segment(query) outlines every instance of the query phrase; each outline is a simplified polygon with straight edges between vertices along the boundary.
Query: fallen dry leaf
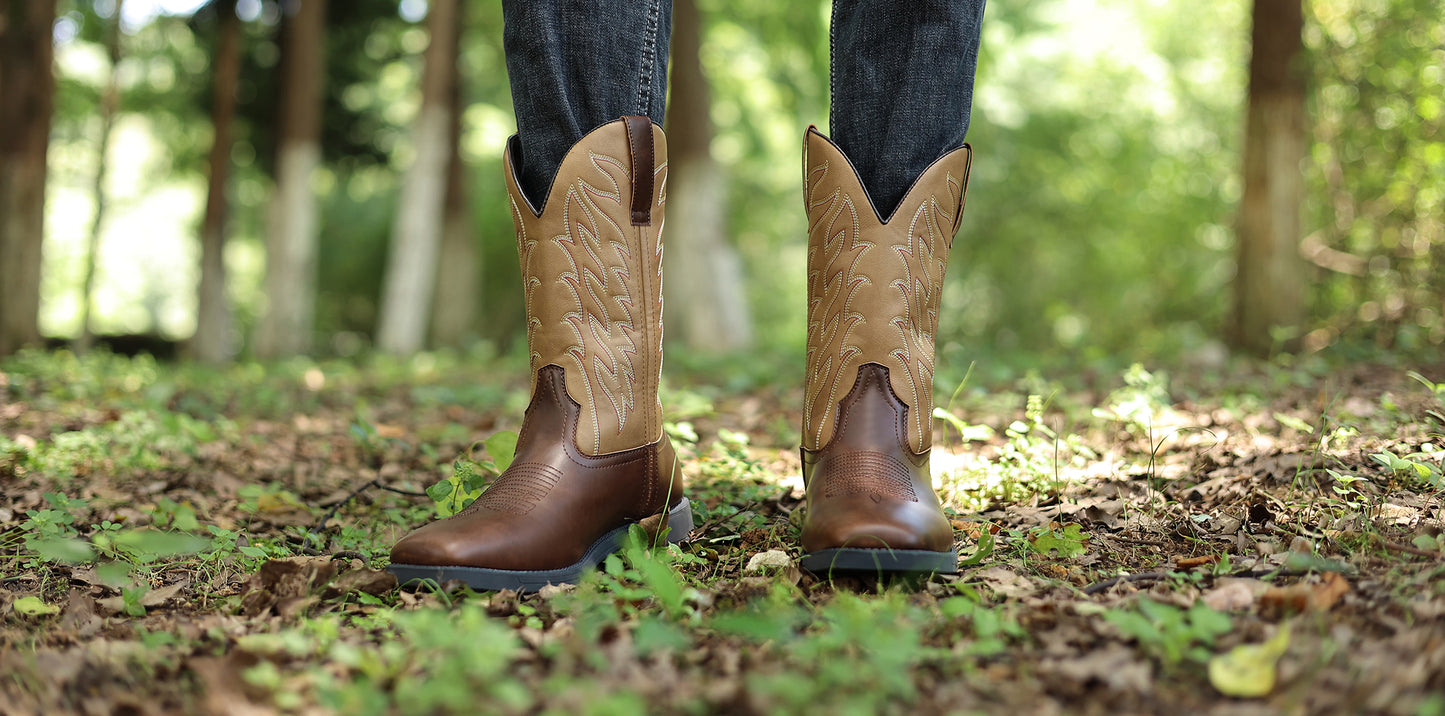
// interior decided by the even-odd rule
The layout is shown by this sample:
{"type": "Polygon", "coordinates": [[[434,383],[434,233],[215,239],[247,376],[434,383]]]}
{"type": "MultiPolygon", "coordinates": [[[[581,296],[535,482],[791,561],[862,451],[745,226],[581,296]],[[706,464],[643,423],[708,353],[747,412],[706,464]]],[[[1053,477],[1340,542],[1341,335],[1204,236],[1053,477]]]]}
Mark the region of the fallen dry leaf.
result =
{"type": "Polygon", "coordinates": [[[1300,583],[1286,587],[1269,588],[1260,598],[1261,611],[1269,614],[1278,615],[1308,611],[1326,611],[1333,607],[1350,589],[1350,583],[1337,573],[1325,573],[1322,583],[1300,583]]]}
{"type": "Polygon", "coordinates": [[[397,587],[397,580],[395,576],[388,572],[362,568],[349,571],[341,575],[328,586],[323,594],[323,598],[331,598],[357,591],[376,596],[386,593],[397,587]]]}
{"type": "Polygon", "coordinates": [[[1003,597],[1012,599],[1032,596],[1036,590],[1036,586],[1028,579],[1004,567],[994,566],[983,571],[978,575],[991,590],[1003,597]]]}
{"type": "Polygon", "coordinates": [[[1247,609],[1253,606],[1258,595],[1270,589],[1267,584],[1257,580],[1232,579],[1222,580],[1219,585],[1201,597],[1205,605],[1217,611],[1238,611],[1247,609]]]}
{"type": "Polygon", "coordinates": [[[257,616],[282,603],[293,605],[310,595],[315,590],[327,585],[337,575],[338,567],[334,561],[323,557],[295,557],[284,559],[273,559],[263,564],[260,569],[249,581],[247,591],[241,600],[242,612],[248,616],[257,616]]]}
{"type": "Polygon", "coordinates": [[[265,716],[275,711],[253,704],[247,695],[241,673],[242,669],[235,658],[196,658],[189,661],[189,669],[199,676],[204,686],[204,712],[211,716],[265,716]]]}
{"type": "Polygon", "coordinates": [[[1183,558],[1177,558],[1175,562],[1177,568],[1182,569],[1186,569],[1209,564],[1217,563],[1219,559],[1218,555],[1203,555],[1203,556],[1183,558]]]}
{"type": "Polygon", "coordinates": [[[1084,652],[1077,657],[1066,659],[1047,659],[1040,664],[1041,671],[1059,676],[1083,685],[1095,681],[1103,684],[1113,691],[1131,691],[1141,693],[1147,692],[1152,684],[1152,668],[1149,662],[1138,657],[1133,650],[1121,644],[1114,643],[1097,650],[1084,652]]]}

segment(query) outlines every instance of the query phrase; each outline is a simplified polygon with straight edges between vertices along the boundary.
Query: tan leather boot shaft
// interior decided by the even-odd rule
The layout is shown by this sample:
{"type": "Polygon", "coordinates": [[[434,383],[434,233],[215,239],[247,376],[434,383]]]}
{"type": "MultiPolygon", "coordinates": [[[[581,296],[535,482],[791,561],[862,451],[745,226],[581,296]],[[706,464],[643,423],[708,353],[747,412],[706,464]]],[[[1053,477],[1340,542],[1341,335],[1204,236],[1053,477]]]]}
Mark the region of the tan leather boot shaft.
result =
{"type": "Polygon", "coordinates": [[[512,147],[507,150],[505,175],[515,224],[524,286],[533,389],[539,369],[551,364],[564,368],[567,393],[582,407],[576,435],[578,450],[589,456],[605,455],[655,443],[662,437],[661,406],[657,395],[661,368],[662,319],[661,266],[667,167],[665,140],[662,130],[645,118],[625,118],[602,126],[585,136],[563,159],[542,212],[535,212],[516,182],[512,147]]]}
{"type": "Polygon", "coordinates": [[[804,409],[803,449],[816,452],[828,444],[835,433],[839,401],[854,388],[861,365],[874,362],[886,368],[893,391],[906,407],[905,442],[912,452],[920,455],[930,449],[932,433],[934,345],[942,286],[950,248],[962,211],[972,152],[967,145],[940,158],[922,173],[887,222],[877,215],[853,167],[838,147],[811,127],[805,137],[805,199],[809,224],[807,372],[804,409]]]}

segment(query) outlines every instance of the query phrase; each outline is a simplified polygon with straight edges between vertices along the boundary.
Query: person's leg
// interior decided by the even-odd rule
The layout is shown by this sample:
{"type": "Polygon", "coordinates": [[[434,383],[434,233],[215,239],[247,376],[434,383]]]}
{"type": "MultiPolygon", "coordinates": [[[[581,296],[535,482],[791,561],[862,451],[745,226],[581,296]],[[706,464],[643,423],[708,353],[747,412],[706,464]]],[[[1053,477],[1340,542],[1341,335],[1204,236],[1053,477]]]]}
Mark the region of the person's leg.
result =
{"type": "Polygon", "coordinates": [[[678,542],[692,529],[692,517],[674,450],[663,430],[658,390],[662,359],[661,282],[667,151],[661,123],[670,0],[527,0],[505,4],[506,45],[520,132],[508,142],[503,169],[515,228],[524,294],[532,392],[511,464],[462,512],[412,531],[392,548],[390,570],[404,582],[461,580],[476,589],[535,589],[574,581],[618,548],[633,524],[678,542]]]}
{"type": "Polygon", "coordinates": [[[591,130],[625,115],[646,116],[663,125],[672,7],[670,0],[503,0],[505,54],[518,129],[518,180],[525,195],[541,210],[556,171],[569,149],[591,130]]]}
{"type": "Polygon", "coordinates": [[[955,572],[958,566],[951,527],[932,488],[929,458],[932,435],[934,343],[948,253],[960,221],[972,150],[962,141],[967,128],[982,1],[912,0],[903,4],[876,0],[834,0],[832,141],[811,128],[806,135],[805,198],[809,225],[807,362],[805,380],[802,460],[808,507],[802,528],[803,566],[816,572],[955,572]]]}
{"type": "Polygon", "coordinates": [[[834,0],[830,34],[831,56],[830,137],[851,160],[881,217],[888,218],[916,177],[939,156],[962,145],[968,128],[984,4],[984,0],[834,0]]]}

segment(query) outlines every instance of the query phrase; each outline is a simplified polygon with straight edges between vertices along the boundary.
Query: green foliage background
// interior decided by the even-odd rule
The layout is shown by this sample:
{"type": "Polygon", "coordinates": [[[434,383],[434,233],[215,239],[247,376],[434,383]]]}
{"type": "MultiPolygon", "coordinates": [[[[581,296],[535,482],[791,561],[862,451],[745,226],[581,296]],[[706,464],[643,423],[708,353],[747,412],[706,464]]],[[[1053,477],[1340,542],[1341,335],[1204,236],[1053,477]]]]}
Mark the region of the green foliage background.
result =
{"type": "MultiPolygon", "coordinates": [[[[960,369],[981,355],[1031,355],[1115,361],[1185,355],[1207,348],[1223,324],[1233,266],[1250,10],[1247,2],[1027,0],[987,7],[970,140],[977,151],[966,216],[950,269],[939,336],[943,369],[960,369]]],[[[1434,0],[1314,0],[1306,10],[1311,135],[1305,249],[1315,259],[1312,325],[1304,345],[1437,351],[1445,338],[1441,210],[1444,197],[1445,28],[1434,0]]],[[[805,226],[800,199],[800,140],[809,123],[827,128],[827,1],[701,0],[705,21],[702,61],[713,85],[714,154],[729,177],[730,230],[748,268],[749,291],[763,349],[799,353],[803,342],[805,226]]],[[[317,186],[323,201],[318,346],[343,355],[365,347],[372,327],[400,170],[411,160],[407,128],[416,111],[423,28],[402,18],[391,0],[335,4],[328,43],[327,169],[317,186]]],[[[512,128],[497,2],[468,0],[462,59],[466,102],[464,138],[485,303],[478,334],[505,347],[516,341],[521,320],[512,232],[500,176],[500,142],[512,128]]],[[[124,111],[141,119],[165,149],[154,179],[203,186],[214,15],[208,5],[193,17],[160,17],[125,36],[124,111]]],[[[258,315],[277,51],[275,4],[248,23],[233,197],[232,291],[245,323],[258,315]]],[[[100,74],[61,67],[52,172],[61,181],[80,182],[93,164],[100,74]]],[[[73,299],[79,292],[77,255],[52,252],[47,258],[46,303],[73,299]]],[[[61,11],[78,29],[73,42],[98,52],[103,19],[91,0],[63,0],[61,11]]],[[[141,332],[160,324],[118,321],[101,312],[102,330],[141,332]]],[[[189,300],[194,277],[174,277],[158,290],[189,300]]],[[[78,327],[55,310],[46,314],[50,333],[72,334],[78,327]]]]}

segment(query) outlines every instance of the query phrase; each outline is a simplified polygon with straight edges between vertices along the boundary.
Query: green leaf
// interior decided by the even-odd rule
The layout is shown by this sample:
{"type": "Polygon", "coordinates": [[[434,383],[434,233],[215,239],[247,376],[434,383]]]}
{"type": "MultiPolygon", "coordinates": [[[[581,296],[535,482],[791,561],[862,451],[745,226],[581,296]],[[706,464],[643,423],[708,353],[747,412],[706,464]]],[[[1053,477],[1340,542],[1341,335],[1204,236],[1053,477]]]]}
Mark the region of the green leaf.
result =
{"type": "Polygon", "coordinates": [[[518,433],[510,431],[499,431],[485,440],[484,445],[487,453],[494,463],[498,471],[505,471],[513,461],[518,440],[518,433]]]}
{"type": "Polygon", "coordinates": [[[73,563],[88,563],[94,559],[94,550],[90,544],[80,539],[57,537],[56,538],[40,539],[28,542],[29,548],[46,561],[73,563]]]}
{"type": "Polygon", "coordinates": [[[426,489],[426,494],[435,502],[439,503],[444,501],[450,496],[453,491],[453,482],[449,479],[444,479],[436,483],[426,489]]]}
{"type": "Polygon", "coordinates": [[[681,615],[685,609],[683,587],[673,569],[657,560],[645,555],[633,561],[633,566],[640,576],[640,580],[669,614],[676,616],[681,615]]]}
{"type": "Polygon", "coordinates": [[[1287,556],[1283,565],[1284,569],[1298,571],[1334,572],[1345,574],[1351,574],[1355,572],[1354,566],[1339,560],[1323,557],[1312,553],[1291,551],[1287,556]]]}
{"type": "Polygon", "coordinates": [[[459,458],[453,462],[453,473],[446,479],[428,488],[427,493],[433,500],[439,517],[449,517],[463,510],[480,496],[486,483],[486,478],[478,470],[476,464],[463,458],[459,458]]]}
{"type": "Polygon", "coordinates": [[[684,630],[653,615],[647,615],[639,620],[633,632],[634,645],[639,655],[644,657],[658,651],[680,651],[691,645],[691,639],[684,630]]]}
{"type": "Polygon", "coordinates": [[[985,441],[991,439],[995,433],[991,427],[984,425],[973,425],[967,423],[957,416],[941,407],[935,407],[933,414],[934,419],[942,419],[955,429],[959,434],[960,439],[965,442],[976,441],[985,441]]]}
{"type": "Polygon", "coordinates": [[[51,605],[46,603],[37,596],[29,596],[16,600],[12,605],[15,611],[25,616],[36,616],[51,615],[59,613],[60,607],[56,605],[51,605]]]}
{"type": "Polygon", "coordinates": [[[191,532],[199,529],[199,523],[194,509],[189,504],[180,504],[176,508],[172,525],[174,528],[183,532],[191,532]]]}
{"type": "Polygon", "coordinates": [[[131,566],[121,561],[112,561],[99,565],[96,569],[98,579],[104,584],[113,588],[120,588],[130,582],[131,566]]]}
{"type": "Polygon", "coordinates": [[[1069,558],[1081,555],[1086,552],[1085,542],[1089,537],[1078,524],[1070,524],[1059,530],[1044,530],[1032,538],[1030,543],[1035,550],[1042,554],[1046,554],[1052,550],[1057,550],[1061,557],[1069,558]]]}
{"type": "Polygon", "coordinates": [[[157,558],[190,554],[203,550],[209,545],[209,541],[194,535],[150,529],[134,529],[120,532],[115,535],[114,540],[116,547],[144,561],[152,561],[157,558]]]}
{"type": "Polygon", "coordinates": [[[965,567],[979,564],[993,553],[994,547],[994,539],[992,533],[985,528],[981,533],[976,550],[959,564],[965,567]]]}
{"type": "Polygon", "coordinates": [[[122,587],[121,592],[122,600],[126,613],[131,616],[142,617],[146,615],[146,610],[143,601],[146,594],[149,590],[148,585],[142,584],[130,587],[122,587]]]}
{"type": "Polygon", "coordinates": [[[1276,412],[1272,415],[1278,423],[1285,426],[1310,435],[1314,432],[1314,427],[1308,423],[1298,418],[1280,412],[1276,412]]]}

